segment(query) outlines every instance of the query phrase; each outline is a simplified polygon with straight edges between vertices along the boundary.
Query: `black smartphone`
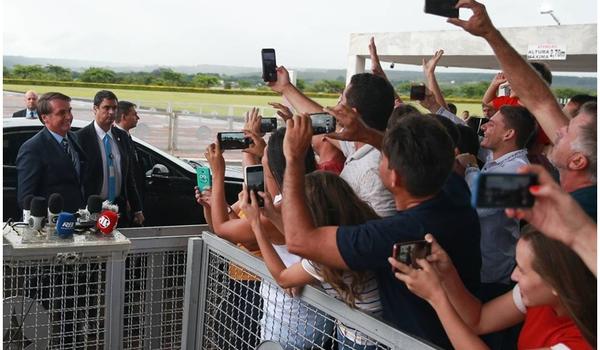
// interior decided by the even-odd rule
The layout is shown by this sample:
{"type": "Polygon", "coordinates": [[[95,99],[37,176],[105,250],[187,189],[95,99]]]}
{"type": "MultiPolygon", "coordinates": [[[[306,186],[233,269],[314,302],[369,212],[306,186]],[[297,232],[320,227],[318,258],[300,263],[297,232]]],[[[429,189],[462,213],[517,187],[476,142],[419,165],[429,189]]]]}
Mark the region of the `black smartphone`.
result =
{"type": "Polygon", "coordinates": [[[249,147],[249,145],[253,143],[251,137],[246,137],[243,132],[218,132],[217,135],[217,139],[222,150],[226,150],[245,149],[249,147]]]}
{"type": "MultiPolygon", "coordinates": [[[[262,197],[258,195],[258,191],[265,192],[264,183],[264,173],[262,165],[254,165],[252,166],[246,166],[244,169],[244,173],[246,186],[248,191],[254,191],[259,207],[264,207],[264,201],[262,197]]],[[[250,194],[247,199],[250,203],[250,194]]]]}
{"type": "Polygon", "coordinates": [[[393,249],[392,256],[397,260],[416,269],[421,268],[417,263],[417,259],[423,259],[431,254],[431,244],[424,240],[416,240],[418,241],[401,242],[394,244],[393,249]]]}
{"type": "Polygon", "coordinates": [[[482,173],[477,176],[476,182],[475,191],[472,197],[474,207],[481,208],[521,208],[532,207],[534,203],[534,197],[529,190],[530,186],[538,184],[538,179],[536,174],[518,174],[496,173],[482,173]]]}
{"type": "Polygon", "coordinates": [[[334,132],[336,128],[336,119],[332,115],[325,113],[313,113],[315,114],[310,114],[311,122],[313,133],[313,135],[324,134],[334,132]]]}
{"type": "Polygon", "coordinates": [[[425,7],[424,12],[430,14],[451,18],[459,18],[459,9],[455,8],[456,4],[457,4],[458,0],[425,0],[425,7]]]}
{"type": "Polygon", "coordinates": [[[263,73],[262,77],[265,82],[273,82],[277,81],[276,65],[276,61],[275,50],[271,48],[265,48],[261,50],[262,62],[263,73]]]}
{"type": "Polygon", "coordinates": [[[260,129],[261,133],[266,133],[271,132],[277,129],[277,120],[274,116],[270,118],[261,118],[261,124],[260,129]]]}
{"type": "Polygon", "coordinates": [[[411,86],[410,95],[410,100],[424,100],[425,98],[425,88],[427,88],[423,85],[413,85],[411,86]]]}

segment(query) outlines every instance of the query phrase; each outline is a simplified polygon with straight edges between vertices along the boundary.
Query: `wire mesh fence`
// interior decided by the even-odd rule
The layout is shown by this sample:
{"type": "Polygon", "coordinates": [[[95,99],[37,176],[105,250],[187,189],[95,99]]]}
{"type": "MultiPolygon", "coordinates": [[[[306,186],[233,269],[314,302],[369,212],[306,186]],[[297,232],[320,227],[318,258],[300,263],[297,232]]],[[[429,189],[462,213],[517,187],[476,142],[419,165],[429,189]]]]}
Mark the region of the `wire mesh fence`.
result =
{"type": "Polygon", "coordinates": [[[74,263],[66,263],[52,259],[26,260],[5,258],[4,265],[3,290],[4,294],[3,309],[3,349],[100,349],[104,349],[105,303],[106,258],[100,257],[83,258],[74,263]]]}

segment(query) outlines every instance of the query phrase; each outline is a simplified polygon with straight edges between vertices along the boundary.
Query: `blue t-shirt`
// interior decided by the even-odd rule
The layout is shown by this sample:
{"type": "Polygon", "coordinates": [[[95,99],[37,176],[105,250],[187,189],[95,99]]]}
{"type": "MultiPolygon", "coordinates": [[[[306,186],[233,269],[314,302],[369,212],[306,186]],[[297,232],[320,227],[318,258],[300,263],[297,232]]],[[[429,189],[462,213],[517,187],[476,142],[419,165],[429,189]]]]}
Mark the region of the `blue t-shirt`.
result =
{"type": "Polygon", "coordinates": [[[571,195],[578,203],[582,208],[592,219],[592,220],[596,221],[597,211],[597,185],[591,186],[579,189],[570,193],[571,195]]]}
{"type": "Polygon", "coordinates": [[[406,288],[405,284],[395,278],[387,259],[392,253],[392,246],[398,242],[424,239],[425,233],[432,233],[442,247],[446,250],[457,269],[464,284],[473,294],[478,290],[480,282],[481,255],[480,248],[480,227],[477,212],[469,204],[470,193],[463,179],[457,176],[450,176],[442,191],[433,198],[422,203],[415,207],[401,211],[390,217],[370,221],[364,224],[355,226],[339,226],[336,237],[339,250],[346,264],[353,270],[373,270],[378,280],[383,307],[383,317],[401,330],[445,348],[450,348],[450,343],[434,311],[426,301],[415,295],[406,288]]]}

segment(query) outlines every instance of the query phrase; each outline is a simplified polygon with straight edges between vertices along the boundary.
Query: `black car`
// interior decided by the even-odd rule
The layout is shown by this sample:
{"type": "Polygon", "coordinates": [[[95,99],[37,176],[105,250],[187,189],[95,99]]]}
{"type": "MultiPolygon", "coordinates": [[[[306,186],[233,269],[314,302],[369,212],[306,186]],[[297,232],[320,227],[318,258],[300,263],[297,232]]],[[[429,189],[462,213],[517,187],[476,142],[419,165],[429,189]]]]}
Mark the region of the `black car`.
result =
{"type": "MultiPolygon", "coordinates": [[[[144,203],[145,226],[163,226],[197,224],[205,223],[202,208],[195,202],[194,193],[194,187],[196,183],[196,176],[195,167],[205,164],[193,161],[185,161],[164,152],[153,146],[134,137],[135,142],[146,174],[145,180],[144,203]]],[[[20,118],[3,118],[3,125],[3,222],[9,219],[18,220],[22,217],[22,211],[17,204],[16,193],[17,183],[16,160],[19,149],[24,142],[36,134],[43,127],[39,121],[20,118]]],[[[239,167],[228,167],[226,171],[226,199],[230,203],[237,201],[238,195],[242,188],[243,177],[239,167]]],[[[72,131],[77,130],[87,125],[87,121],[74,120],[72,124],[72,131]]]]}

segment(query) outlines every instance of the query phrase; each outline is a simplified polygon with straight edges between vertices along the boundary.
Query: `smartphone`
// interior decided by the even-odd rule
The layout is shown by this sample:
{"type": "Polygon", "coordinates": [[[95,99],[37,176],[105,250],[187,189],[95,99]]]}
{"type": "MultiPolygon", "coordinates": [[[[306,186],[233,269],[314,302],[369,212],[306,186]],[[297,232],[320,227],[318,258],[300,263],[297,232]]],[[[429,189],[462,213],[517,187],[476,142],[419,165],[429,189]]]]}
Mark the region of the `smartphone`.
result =
{"type": "Polygon", "coordinates": [[[243,132],[218,132],[217,135],[217,139],[222,150],[247,149],[249,145],[253,143],[251,137],[246,137],[243,132]]]}
{"type": "Polygon", "coordinates": [[[261,120],[261,124],[260,129],[261,133],[266,133],[271,132],[277,129],[277,120],[274,116],[270,118],[262,118],[261,120]]]}
{"type": "Polygon", "coordinates": [[[263,72],[262,77],[265,82],[273,82],[277,81],[276,62],[275,54],[275,50],[271,48],[265,48],[261,50],[263,72]]]}
{"type": "Polygon", "coordinates": [[[315,113],[310,115],[313,132],[313,135],[324,134],[334,132],[336,128],[336,122],[335,118],[331,115],[326,113],[315,113]]]}
{"type": "Polygon", "coordinates": [[[473,206],[479,208],[523,208],[532,207],[534,203],[534,197],[529,190],[530,186],[538,184],[537,174],[518,174],[496,173],[480,173],[476,179],[476,184],[474,193],[472,197],[473,206]]]}
{"type": "Polygon", "coordinates": [[[401,242],[394,244],[393,249],[392,256],[397,260],[418,270],[420,267],[417,263],[417,259],[423,259],[431,254],[431,244],[424,240],[416,240],[418,241],[401,242]]]}
{"type": "Polygon", "coordinates": [[[197,180],[197,185],[200,192],[202,192],[207,189],[212,187],[212,178],[210,168],[201,166],[196,168],[197,180]]]}
{"type": "Polygon", "coordinates": [[[425,0],[425,7],[424,12],[430,14],[451,18],[459,18],[459,9],[455,8],[456,4],[457,4],[458,0],[425,0]]]}
{"type": "MultiPolygon", "coordinates": [[[[252,166],[246,166],[244,169],[244,174],[246,186],[249,191],[254,191],[259,207],[264,207],[264,201],[262,197],[258,195],[258,191],[265,192],[264,183],[264,173],[262,165],[254,165],[252,166]]],[[[250,201],[250,195],[249,197],[249,203],[250,201]]]]}
{"type": "Polygon", "coordinates": [[[410,100],[424,100],[425,98],[425,88],[427,88],[423,85],[413,85],[411,86],[410,95],[410,100]]]}

